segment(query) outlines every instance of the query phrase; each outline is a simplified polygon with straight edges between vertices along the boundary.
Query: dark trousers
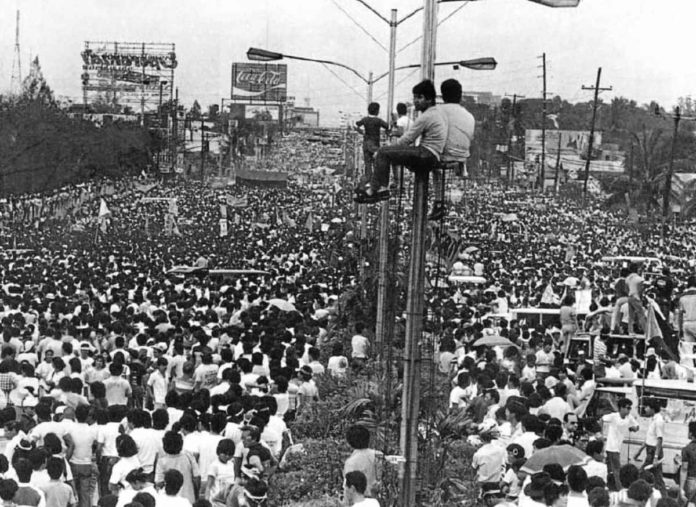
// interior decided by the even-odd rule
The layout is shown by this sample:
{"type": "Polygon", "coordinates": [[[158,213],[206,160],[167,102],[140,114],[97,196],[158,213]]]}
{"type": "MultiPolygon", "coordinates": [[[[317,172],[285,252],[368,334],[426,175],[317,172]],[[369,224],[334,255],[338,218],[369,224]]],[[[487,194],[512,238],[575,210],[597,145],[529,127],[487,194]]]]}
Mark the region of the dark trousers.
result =
{"type": "Polygon", "coordinates": [[[644,463],[644,467],[647,467],[649,465],[653,465],[652,467],[648,469],[653,474],[655,482],[654,483],[655,487],[664,495],[666,491],[665,485],[662,473],[662,464],[653,464],[656,460],[656,447],[654,446],[646,445],[646,459],[644,463]]]}
{"type": "Polygon", "coordinates": [[[607,451],[606,454],[606,461],[608,469],[608,474],[612,476],[613,481],[615,489],[615,491],[619,491],[622,489],[619,477],[619,473],[621,466],[620,453],[607,451]]]}
{"type": "Polygon", "coordinates": [[[373,173],[373,169],[375,158],[375,153],[379,148],[372,145],[363,145],[364,165],[364,175],[365,181],[370,181],[372,177],[373,173]]]}
{"type": "Polygon", "coordinates": [[[98,463],[98,468],[99,476],[98,480],[99,494],[100,497],[104,497],[110,493],[109,486],[109,482],[114,464],[119,460],[119,457],[102,456],[98,463]]]}
{"type": "Polygon", "coordinates": [[[396,164],[404,165],[413,171],[420,170],[430,170],[435,167],[438,161],[437,157],[432,152],[421,146],[416,147],[414,146],[390,145],[381,147],[377,153],[375,160],[374,175],[373,173],[372,183],[375,188],[384,187],[388,187],[390,175],[390,164],[396,164]]]}

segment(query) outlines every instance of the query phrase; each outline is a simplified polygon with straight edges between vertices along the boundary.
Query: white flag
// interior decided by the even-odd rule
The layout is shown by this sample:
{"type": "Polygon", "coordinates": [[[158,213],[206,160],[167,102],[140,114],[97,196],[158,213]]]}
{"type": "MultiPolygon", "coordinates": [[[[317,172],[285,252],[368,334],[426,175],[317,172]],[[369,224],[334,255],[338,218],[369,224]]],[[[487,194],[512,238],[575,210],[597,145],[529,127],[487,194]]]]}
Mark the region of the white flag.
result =
{"type": "Polygon", "coordinates": [[[99,219],[102,219],[111,215],[111,213],[107,206],[106,202],[102,197],[100,201],[100,206],[98,216],[99,219]]]}

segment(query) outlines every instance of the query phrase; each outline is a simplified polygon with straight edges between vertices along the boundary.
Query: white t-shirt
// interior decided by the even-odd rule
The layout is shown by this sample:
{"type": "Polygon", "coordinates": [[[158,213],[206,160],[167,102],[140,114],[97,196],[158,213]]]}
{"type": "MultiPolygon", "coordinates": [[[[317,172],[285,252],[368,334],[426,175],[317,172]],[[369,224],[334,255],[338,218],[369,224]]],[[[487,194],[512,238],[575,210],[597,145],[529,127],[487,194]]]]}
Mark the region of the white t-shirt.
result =
{"type": "Polygon", "coordinates": [[[166,381],[164,377],[159,370],[155,370],[150,376],[148,380],[147,385],[152,388],[154,398],[154,402],[160,404],[164,404],[167,391],[167,385],[166,381]]]}
{"type": "Polygon", "coordinates": [[[161,439],[157,430],[145,428],[136,428],[131,431],[130,435],[135,442],[138,448],[138,457],[145,473],[149,473],[153,472],[154,463],[158,453],[162,445],[161,439]]]}
{"type": "Polygon", "coordinates": [[[70,429],[68,433],[72,438],[74,445],[74,450],[69,462],[76,465],[88,465],[92,463],[92,449],[94,442],[98,440],[98,427],[89,425],[85,423],[75,423],[70,429]]]}
{"type": "Polygon", "coordinates": [[[205,479],[207,476],[209,466],[215,461],[217,460],[217,445],[223,438],[222,436],[209,432],[201,432],[198,441],[198,456],[199,470],[201,478],[205,479]]]}
{"type": "Polygon", "coordinates": [[[606,452],[620,452],[621,446],[628,435],[629,429],[630,427],[639,426],[636,420],[631,413],[625,418],[622,419],[618,412],[607,414],[602,417],[602,421],[609,426],[608,427],[606,445],[606,452]]]}
{"type": "Polygon", "coordinates": [[[215,459],[210,465],[205,476],[206,478],[211,477],[213,478],[213,482],[208,484],[207,498],[212,499],[219,493],[225,490],[226,487],[234,482],[236,477],[235,474],[233,460],[229,459],[227,463],[222,463],[219,459],[215,459]]]}
{"type": "Polygon", "coordinates": [[[367,356],[369,345],[369,340],[365,336],[359,335],[353,336],[351,341],[352,351],[352,358],[367,358],[367,356]]]}
{"type": "Polygon", "coordinates": [[[467,400],[468,394],[466,389],[459,386],[455,386],[451,391],[449,397],[449,404],[450,408],[455,406],[459,408],[465,407],[467,404],[467,400]]]}
{"type": "Polygon", "coordinates": [[[590,459],[587,464],[583,467],[586,472],[588,477],[597,476],[601,478],[606,481],[608,475],[608,471],[606,463],[600,462],[593,459],[590,459]]]}
{"type": "Polygon", "coordinates": [[[156,507],[192,507],[191,502],[186,498],[178,496],[171,496],[164,494],[159,494],[156,498],[156,507]]]}
{"type": "Polygon", "coordinates": [[[665,423],[664,418],[661,413],[656,413],[651,419],[647,430],[645,444],[651,446],[656,447],[657,445],[659,437],[664,439],[664,433],[665,423]]]}
{"type": "Polygon", "coordinates": [[[476,469],[476,478],[477,482],[498,482],[502,479],[503,469],[507,455],[506,449],[497,444],[489,443],[484,445],[475,452],[472,459],[472,467],[476,469]]]}
{"type": "Polygon", "coordinates": [[[125,488],[129,486],[125,479],[129,472],[140,467],[141,463],[136,455],[128,458],[120,458],[119,461],[114,464],[109,482],[111,484],[118,484],[125,488]]]}
{"type": "Polygon", "coordinates": [[[328,361],[327,368],[332,375],[340,377],[345,376],[348,364],[348,359],[344,356],[331,356],[328,361]]]}
{"type": "Polygon", "coordinates": [[[353,507],[380,507],[378,500],[371,498],[366,498],[361,501],[356,503],[352,503],[353,507]]]}
{"type": "Polygon", "coordinates": [[[97,426],[97,440],[102,446],[102,455],[106,457],[118,457],[118,453],[116,447],[116,440],[120,433],[119,428],[119,422],[110,422],[106,424],[97,426]]]}
{"type": "Polygon", "coordinates": [[[216,385],[217,385],[217,379],[218,365],[212,364],[202,364],[197,367],[194,373],[194,382],[201,382],[201,388],[210,389],[216,385]]]}

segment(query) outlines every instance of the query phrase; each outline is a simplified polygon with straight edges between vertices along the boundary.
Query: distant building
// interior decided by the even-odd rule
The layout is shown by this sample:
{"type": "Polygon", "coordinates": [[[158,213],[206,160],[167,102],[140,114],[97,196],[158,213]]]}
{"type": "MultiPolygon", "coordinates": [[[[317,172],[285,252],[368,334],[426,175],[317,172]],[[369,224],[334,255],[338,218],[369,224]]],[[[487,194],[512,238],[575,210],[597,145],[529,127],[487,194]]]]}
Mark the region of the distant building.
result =
{"type": "Polygon", "coordinates": [[[287,109],[286,120],[290,127],[318,127],[320,120],[320,112],[311,107],[292,106],[287,109]]]}
{"type": "MultiPolygon", "coordinates": [[[[546,131],[545,142],[545,163],[554,167],[559,153],[559,134],[560,136],[560,166],[567,172],[570,179],[574,179],[584,174],[590,137],[589,131],[576,131],[551,129],[546,131]]],[[[593,155],[590,165],[590,172],[597,174],[621,174],[625,172],[625,153],[619,150],[617,144],[602,144],[602,132],[594,132],[593,155]]],[[[526,129],[525,134],[525,161],[539,163],[542,151],[542,131],[538,129],[526,129]]]]}
{"type": "Polygon", "coordinates": [[[495,95],[491,92],[464,91],[462,93],[462,99],[465,100],[468,98],[479,104],[487,105],[492,106],[500,104],[502,97],[497,95],[495,95]]]}

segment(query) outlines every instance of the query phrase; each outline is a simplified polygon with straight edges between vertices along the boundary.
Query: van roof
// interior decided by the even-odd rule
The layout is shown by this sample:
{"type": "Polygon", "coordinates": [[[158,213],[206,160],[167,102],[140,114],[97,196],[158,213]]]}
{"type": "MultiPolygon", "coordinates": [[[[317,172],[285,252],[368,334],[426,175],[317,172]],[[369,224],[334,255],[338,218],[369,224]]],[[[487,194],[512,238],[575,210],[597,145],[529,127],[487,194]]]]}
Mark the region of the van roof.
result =
{"type": "Polygon", "coordinates": [[[675,394],[679,392],[687,393],[696,397],[696,384],[692,382],[688,382],[684,380],[649,379],[647,379],[643,382],[642,380],[634,382],[634,386],[642,389],[644,385],[646,391],[659,391],[664,395],[675,394]]]}
{"type": "Polygon", "coordinates": [[[599,392],[606,392],[620,394],[629,395],[633,393],[633,389],[630,387],[617,387],[611,386],[609,387],[598,387],[596,390],[599,392]]]}
{"type": "Polygon", "coordinates": [[[638,263],[648,263],[650,262],[661,263],[660,259],[656,257],[636,256],[606,256],[601,259],[604,262],[625,262],[623,261],[638,263]]]}

